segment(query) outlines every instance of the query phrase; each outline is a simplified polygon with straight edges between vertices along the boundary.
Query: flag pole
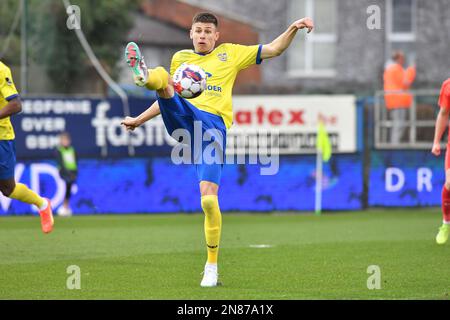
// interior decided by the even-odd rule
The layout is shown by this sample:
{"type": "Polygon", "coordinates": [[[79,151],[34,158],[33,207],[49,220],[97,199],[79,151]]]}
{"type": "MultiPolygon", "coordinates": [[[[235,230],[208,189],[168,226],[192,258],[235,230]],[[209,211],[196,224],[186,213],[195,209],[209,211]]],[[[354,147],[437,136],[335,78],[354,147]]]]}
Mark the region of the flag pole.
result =
{"type": "Polygon", "coordinates": [[[322,176],[323,172],[322,161],[322,152],[320,148],[317,148],[316,165],[316,178],[315,199],[315,214],[317,215],[321,215],[322,190],[322,176]]]}

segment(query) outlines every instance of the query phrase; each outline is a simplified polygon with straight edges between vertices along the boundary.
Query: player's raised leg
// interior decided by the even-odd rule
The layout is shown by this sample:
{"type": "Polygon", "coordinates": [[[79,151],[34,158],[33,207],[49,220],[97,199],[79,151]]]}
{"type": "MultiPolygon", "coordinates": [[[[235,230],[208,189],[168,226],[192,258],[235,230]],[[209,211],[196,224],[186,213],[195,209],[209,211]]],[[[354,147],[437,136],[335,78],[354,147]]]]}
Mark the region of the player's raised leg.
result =
{"type": "Polygon", "coordinates": [[[16,183],[14,177],[14,171],[16,162],[14,142],[9,140],[2,140],[0,143],[0,163],[2,164],[0,167],[0,191],[4,196],[34,205],[38,208],[41,219],[41,225],[43,233],[48,233],[52,231],[54,222],[53,219],[52,211],[49,200],[41,197],[22,183],[16,183]]]}
{"type": "Polygon", "coordinates": [[[218,285],[218,267],[217,265],[222,222],[222,218],[218,201],[218,185],[212,182],[206,181],[200,181],[201,199],[201,205],[205,215],[204,228],[207,250],[207,261],[205,265],[203,278],[201,282],[201,287],[214,287],[218,285]]]}
{"type": "Polygon", "coordinates": [[[142,87],[144,86],[150,90],[154,90],[157,91],[158,95],[163,98],[170,98],[174,96],[174,91],[171,78],[168,72],[162,67],[158,67],[154,69],[148,69],[148,68],[137,44],[133,42],[127,44],[125,51],[125,58],[128,65],[132,71],[135,84],[142,87]]]}
{"type": "Polygon", "coordinates": [[[51,205],[49,199],[43,198],[30,189],[26,185],[19,183],[15,183],[14,178],[9,178],[11,179],[0,180],[0,190],[4,196],[24,202],[30,204],[34,205],[38,208],[41,221],[41,228],[44,233],[48,233],[52,231],[54,223],[51,205]]]}

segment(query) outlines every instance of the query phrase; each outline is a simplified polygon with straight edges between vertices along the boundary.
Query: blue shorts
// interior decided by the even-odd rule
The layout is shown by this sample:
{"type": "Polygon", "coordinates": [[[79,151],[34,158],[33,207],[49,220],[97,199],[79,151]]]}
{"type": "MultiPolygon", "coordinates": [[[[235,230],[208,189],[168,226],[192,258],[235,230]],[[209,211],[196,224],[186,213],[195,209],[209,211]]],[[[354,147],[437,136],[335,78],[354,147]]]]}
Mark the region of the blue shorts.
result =
{"type": "Polygon", "coordinates": [[[14,173],[16,161],[15,144],[14,140],[0,140],[0,180],[7,180],[14,177],[14,173]]]}
{"type": "Polygon", "coordinates": [[[199,181],[207,181],[215,183],[219,185],[224,162],[225,162],[226,136],[226,127],[221,116],[200,110],[185,99],[175,94],[173,98],[167,99],[159,97],[158,99],[161,115],[168,133],[173,137],[178,137],[179,142],[187,144],[190,142],[190,148],[191,152],[189,156],[190,163],[194,163],[196,167],[197,175],[199,181]],[[191,138],[190,141],[181,136],[180,132],[189,134],[191,138]]]}

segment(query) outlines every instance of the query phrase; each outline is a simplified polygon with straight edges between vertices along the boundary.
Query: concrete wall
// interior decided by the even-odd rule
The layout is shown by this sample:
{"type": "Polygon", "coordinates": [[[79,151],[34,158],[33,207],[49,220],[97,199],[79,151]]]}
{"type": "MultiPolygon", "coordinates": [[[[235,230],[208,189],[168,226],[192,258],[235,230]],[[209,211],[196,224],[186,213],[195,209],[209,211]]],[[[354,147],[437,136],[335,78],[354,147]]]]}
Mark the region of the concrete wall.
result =
{"type": "Polygon", "coordinates": [[[450,78],[450,0],[432,0],[434,1],[419,0],[418,5],[418,12],[417,53],[417,81],[416,86],[427,88],[439,88],[444,79],[450,78]]]}
{"type": "MultiPolygon", "coordinates": [[[[385,63],[389,57],[386,56],[386,0],[338,0],[336,58],[335,62],[336,76],[327,78],[290,78],[286,76],[287,55],[264,62],[262,70],[263,76],[263,85],[252,88],[255,92],[298,93],[306,92],[323,93],[347,93],[370,94],[375,90],[382,89],[382,76],[385,63]],[[365,24],[369,16],[366,11],[370,5],[378,5],[381,10],[381,16],[382,26],[380,30],[369,30],[365,24]]],[[[414,88],[438,88],[444,79],[450,77],[450,0],[418,0],[417,19],[416,50],[417,79],[414,88]]],[[[185,2],[212,10],[223,10],[224,14],[233,15],[254,24],[255,29],[259,30],[260,42],[265,43],[269,42],[285,30],[288,25],[287,16],[288,0],[274,1],[265,0],[251,1],[225,0],[221,1],[197,0],[182,0],[185,2]]]]}

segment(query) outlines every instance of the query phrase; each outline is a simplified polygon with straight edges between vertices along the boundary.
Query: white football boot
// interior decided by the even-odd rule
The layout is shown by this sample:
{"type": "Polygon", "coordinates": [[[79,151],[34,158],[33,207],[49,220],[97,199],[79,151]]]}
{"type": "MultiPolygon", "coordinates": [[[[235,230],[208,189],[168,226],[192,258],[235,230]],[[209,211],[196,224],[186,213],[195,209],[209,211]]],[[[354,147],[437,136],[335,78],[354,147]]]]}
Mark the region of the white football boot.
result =
{"type": "Polygon", "coordinates": [[[58,210],[57,213],[58,216],[65,217],[70,217],[72,214],[72,210],[70,208],[66,208],[62,205],[61,205],[58,210]]]}
{"type": "Polygon", "coordinates": [[[219,285],[218,278],[217,264],[210,264],[206,263],[203,274],[203,278],[201,282],[201,287],[214,287],[219,285]]]}
{"type": "Polygon", "coordinates": [[[60,216],[66,216],[66,209],[62,204],[57,211],[57,215],[60,216]]]}

